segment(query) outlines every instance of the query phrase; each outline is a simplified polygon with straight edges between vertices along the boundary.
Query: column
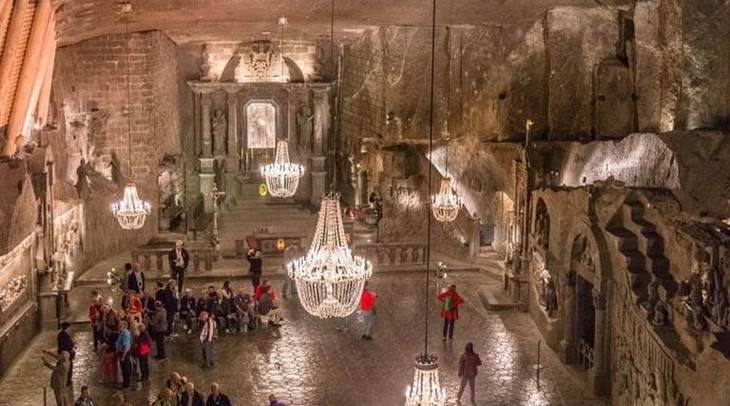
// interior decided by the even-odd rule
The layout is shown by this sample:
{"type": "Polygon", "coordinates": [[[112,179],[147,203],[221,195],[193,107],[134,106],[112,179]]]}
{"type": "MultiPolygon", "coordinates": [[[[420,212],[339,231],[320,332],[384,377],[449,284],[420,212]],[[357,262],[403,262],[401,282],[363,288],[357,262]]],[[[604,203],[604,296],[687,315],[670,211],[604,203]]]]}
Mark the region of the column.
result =
{"type": "Polygon", "coordinates": [[[564,323],[564,336],[561,345],[563,348],[563,362],[567,364],[572,364],[576,362],[576,334],[575,330],[576,316],[576,307],[575,296],[576,292],[575,277],[573,273],[569,272],[563,274],[562,283],[563,301],[564,323]]]}
{"type": "Polygon", "coordinates": [[[589,382],[594,395],[602,396],[608,393],[608,374],[605,363],[606,359],[606,324],[605,315],[606,299],[605,294],[594,290],[593,301],[595,312],[594,337],[594,360],[593,367],[589,374],[589,382]]]}
{"type": "Polygon", "coordinates": [[[211,114],[210,110],[211,104],[210,95],[204,92],[201,96],[201,128],[202,150],[201,157],[208,158],[212,157],[212,146],[213,148],[211,130],[211,114]]]}
{"type": "Polygon", "coordinates": [[[240,154],[238,130],[238,104],[237,93],[235,90],[227,91],[228,119],[227,144],[227,153],[225,161],[226,173],[238,173],[240,168],[239,163],[239,154],[240,154]]]}
{"type": "Polygon", "coordinates": [[[312,151],[310,170],[312,182],[312,188],[310,197],[310,201],[313,206],[319,207],[322,197],[326,190],[326,157],[324,154],[324,144],[329,133],[330,121],[329,85],[312,85],[314,108],[314,141],[312,151]]]}
{"type": "Polygon", "coordinates": [[[194,158],[200,156],[201,152],[201,102],[200,93],[194,89],[193,92],[193,113],[194,117],[193,128],[193,141],[190,146],[193,148],[191,156],[194,158]]]}

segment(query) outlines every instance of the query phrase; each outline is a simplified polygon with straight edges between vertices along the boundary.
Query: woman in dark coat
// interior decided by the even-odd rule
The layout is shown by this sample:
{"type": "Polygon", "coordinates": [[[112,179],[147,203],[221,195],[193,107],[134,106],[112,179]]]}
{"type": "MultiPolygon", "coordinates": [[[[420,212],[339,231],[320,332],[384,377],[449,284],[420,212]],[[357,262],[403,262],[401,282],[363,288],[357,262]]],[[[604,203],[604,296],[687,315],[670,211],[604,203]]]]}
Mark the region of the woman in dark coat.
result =
{"type": "Polygon", "coordinates": [[[475,405],[475,378],[477,374],[477,369],[482,363],[479,355],[474,352],[473,345],[471,342],[466,344],[465,351],[462,355],[459,361],[459,366],[458,375],[461,380],[460,386],[457,397],[457,403],[459,403],[467,382],[469,384],[471,397],[471,403],[475,405]]]}

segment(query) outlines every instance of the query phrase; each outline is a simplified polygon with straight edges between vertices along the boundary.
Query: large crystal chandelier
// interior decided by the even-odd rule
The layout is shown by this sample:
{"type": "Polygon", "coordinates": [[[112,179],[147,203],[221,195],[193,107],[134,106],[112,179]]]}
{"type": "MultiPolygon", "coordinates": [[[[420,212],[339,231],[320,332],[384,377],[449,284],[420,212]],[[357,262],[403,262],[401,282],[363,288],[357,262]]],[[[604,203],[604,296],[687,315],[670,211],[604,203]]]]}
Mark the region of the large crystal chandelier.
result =
{"type": "MultiPolygon", "coordinates": [[[[427,230],[426,239],[426,252],[424,322],[424,352],[416,358],[413,382],[405,392],[405,406],[443,406],[446,402],[446,391],[440,387],[437,357],[429,353],[429,317],[431,312],[429,307],[430,289],[431,237],[431,215],[426,213],[427,230]]],[[[437,220],[441,217],[445,219],[453,216],[450,221],[454,219],[458,213],[458,206],[455,214],[449,209],[456,203],[461,204],[456,194],[443,193],[452,191],[447,178],[442,184],[441,193],[433,197],[432,205],[434,214],[437,220]]],[[[430,120],[428,150],[429,158],[432,154],[434,115],[435,48],[436,38],[436,0],[432,2],[432,27],[430,97],[430,120]]],[[[430,195],[433,187],[431,166],[429,166],[428,177],[428,189],[430,195]]]]}
{"type": "Polygon", "coordinates": [[[138,195],[137,189],[134,183],[126,184],[124,191],[123,199],[113,204],[112,205],[112,211],[118,221],[120,226],[124,229],[131,230],[143,228],[147,215],[151,213],[151,207],[149,203],[141,199],[138,195]]]}
{"type": "Polygon", "coordinates": [[[449,178],[445,178],[441,182],[440,190],[438,194],[432,196],[432,201],[431,206],[433,214],[437,221],[442,222],[450,222],[455,220],[458,215],[460,207],[462,203],[461,199],[451,185],[449,178]]]}
{"type": "Polygon", "coordinates": [[[437,358],[434,356],[419,356],[416,360],[413,384],[407,388],[405,406],[433,406],[444,405],[446,402],[446,391],[440,387],[437,358]]]}
{"type": "MultiPolygon", "coordinates": [[[[120,226],[126,230],[135,230],[143,227],[147,216],[151,211],[151,205],[139,197],[136,186],[132,181],[125,186],[122,200],[112,204],[112,212],[117,219],[120,226]]],[[[131,178],[133,178],[132,157],[131,112],[130,57],[131,49],[128,48],[126,54],[127,84],[127,106],[126,110],[127,120],[129,169],[131,178]]],[[[131,2],[126,2],[122,8],[122,13],[126,15],[132,12],[131,2]]],[[[125,26],[128,41],[128,45],[131,40],[129,36],[128,21],[129,19],[127,15],[125,26]]]]}
{"type": "Polygon", "coordinates": [[[287,141],[281,140],[277,142],[275,159],[274,163],[266,165],[261,168],[261,172],[264,177],[269,192],[272,196],[284,198],[293,196],[296,192],[300,179],[304,173],[304,167],[298,164],[290,163],[287,141]]]}
{"type": "Polygon", "coordinates": [[[287,265],[288,274],[295,281],[301,304],[308,313],[321,318],[340,317],[348,316],[356,310],[362,294],[364,282],[372,276],[372,266],[370,262],[360,257],[354,256],[347,245],[342,219],[338,194],[332,194],[323,199],[316,230],[309,250],[306,256],[298,258],[287,265]]]}

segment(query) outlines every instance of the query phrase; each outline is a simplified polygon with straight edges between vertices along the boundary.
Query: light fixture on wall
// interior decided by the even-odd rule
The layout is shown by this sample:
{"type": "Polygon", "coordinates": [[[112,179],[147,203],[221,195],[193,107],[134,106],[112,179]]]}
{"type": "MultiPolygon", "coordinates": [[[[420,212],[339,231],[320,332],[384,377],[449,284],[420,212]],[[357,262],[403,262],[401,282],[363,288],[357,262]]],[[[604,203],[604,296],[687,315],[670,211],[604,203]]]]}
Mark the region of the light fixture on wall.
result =
{"type": "MultiPolygon", "coordinates": [[[[431,215],[427,212],[427,233],[426,256],[424,322],[424,352],[416,358],[413,382],[407,389],[405,395],[405,406],[441,406],[446,404],[446,391],[441,388],[439,380],[438,361],[437,357],[429,353],[429,318],[430,314],[429,303],[430,294],[431,224],[431,215]]],[[[434,84],[435,74],[434,70],[436,30],[436,0],[433,0],[432,13],[431,75],[430,82],[431,93],[430,98],[430,105],[428,151],[431,157],[433,147],[434,115],[434,84]]],[[[432,165],[428,166],[428,188],[430,196],[433,188],[432,179],[432,165]]],[[[435,210],[434,215],[439,219],[435,210]]],[[[434,200],[432,207],[436,204],[434,200]]]]}
{"type": "MultiPolygon", "coordinates": [[[[131,95],[130,72],[130,61],[131,45],[127,47],[126,58],[127,94],[127,105],[126,110],[127,120],[128,150],[130,181],[125,187],[123,197],[120,201],[111,205],[112,212],[117,219],[119,224],[123,229],[130,230],[135,230],[143,227],[147,216],[151,213],[151,205],[139,197],[135,183],[133,182],[132,151],[131,120],[131,95]]],[[[126,19],[125,28],[128,44],[132,42],[129,36],[129,15],[132,11],[131,2],[126,2],[121,9],[126,19]]]]}
{"type": "Polygon", "coordinates": [[[286,140],[278,140],[276,146],[275,162],[261,167],[261,174],[264,176],[267,188],[269,194],[275,197],[285,198],[294,196],[298,187],[300,178],[304,175],[304,166],[290,162],[288,148],[288,144],[286,140]]]}
{"type": "Polygon", "coordinates": [[[341,208],[338,193],[323,197],[317,225],[310,248],[306,256],[297,259],[287,265],[289,276],[295,281],[301,304],[308,313],[321,318],[342,317],[350,316],[357,308],[362,294],[365,281],[372,277],[372,265],[369,261],[354,255],[348,247],[343,225],[341,208]]]}
{"type": "Polygon", "coordinates": [[[451,184],[448,169],[448,153],[450,139],[447,132],[446,135],[446,143],[447,141],[445,156],[445,174],[444,178],[441,182],[439,193],[431,197],[432,201],[431,208],[435,218],[440,222],[449,222],[453,221],[457,218],[462,202],[462,201],[451,184]]]}

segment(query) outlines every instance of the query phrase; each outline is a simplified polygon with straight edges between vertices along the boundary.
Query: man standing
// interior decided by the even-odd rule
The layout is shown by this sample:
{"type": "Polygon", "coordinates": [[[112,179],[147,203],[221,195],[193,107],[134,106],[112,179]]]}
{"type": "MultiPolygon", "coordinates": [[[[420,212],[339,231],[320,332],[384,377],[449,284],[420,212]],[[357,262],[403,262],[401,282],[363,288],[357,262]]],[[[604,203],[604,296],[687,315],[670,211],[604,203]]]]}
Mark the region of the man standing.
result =
{"type": "Polygon", "coordinates": [[[68,352],[61,352],[57,354],[44,350],[41,358],[44,365],[52,371],[52,374],[50,380],[50,386],[53,390],[57,406],[70,406],[70,402],[68,400],[68,390],[67,381],[69,373],[69,356],[68,352]],[[42,356],[47,355],[56,359],[55,365],[42,356]]]}
{"type": "Polygon", "coordinates": [[[375,315],[375,309],[377,298],[376,293],[368,289],[368,282],[366,281],[364,285],[363,291],[360,302],[360,310],[362,317],[364,326],[363,327],[363,334],[360,338],[367,340],[372,340],[371,333],[375,315]]]}
{"type": "Polygon", "coordinates": [[[287,299],[287,290],[291,284],[291,296],[297,296],[296,284],[289,275],[288,270],[288,264],[295,260],[299,252],[298,245],[294,244],[287,247],[284,252],[282,264],[283,269],[285,274],[284,281],[282,289],[282,295],[284,299],[287,299]]]}
{"type": "Polygon", "coordinates": [[[460,358],[458,366],[458,376],[461,380],[460,387],[457,396],[457,405],[459,403],[467,382],[470,388],[471,400],[471,404],[476,404],[475,399],[475,378],[477,374],[477,369],[482,363],[479,355],[474,352],[473,343],[469,342],[466,345],[464,354],[460,358]]]}
{"type": "Polygon", "coordinates": [[[204,402],[203,397],[195,388],[193,382],[189,382],[185,384],[185,389],[181,396],[179,404],[181,406],[205,406],[204,402]]]}
{"type": "Polygon", "coordinates": [[[177,281],[178,289],[178,293],[183,291],[184,274],[189,262],[189,255],[187,251],[183,246],[183,241],[178,239],[175,243],[175,247],[169,254],[169,263],[171,271],[171,276],[177,281]]]}
{"type": "Polygon", "coordinates": [[[127,321],[120,321],[118,329],[119,330],[119,334],[115,343],[115,348],[120,365],[123,379],[123,388],[128,389],[131,384],[131,378],[132,368],[130,356],[130,352],[132,340],[131,334],[127,328],[127,321]]]}
{"type": "Polygon", "coordinates": [[[127,288],[129,291],[133,291],[139,294],[145,290],[145,277],[143,272],[141,271],[139,263],[135,262],[132,267],[132,272],[130,272],[127,278],[127,288]]]}
{"type": "Polygon", "coordinates": [[[217,337],[217,326],[213,316],[212,318],[207,311],[203,311],[200,316],[201,324],[202,325],[200,337],[203,360],[202,368],[207,369],[211,368],[215,365],[214,358],[214,341],[217,337]]]}
{"type": "Polygon", "coordinates": [[[206,406],[230,406],[232,405],[228,396],[224,394],[220,391],[220,387],[218,383],[213,383],[210,388],[210,394],[207,399],[206,406]]]}
{"type": "Polygon", "coordinates": [[[152,324],[154,332],[154,337],[156,344],[156,348],[157,354],[153,357],[157,360],[162,360],[166,358],[165,349],[165,337],[168,325],[167,317],[167,312],[162,302],[157,300],[154,305],[156,309],[152,320],[152,324]]]}
{"type": "Polygon", "coordinates": [[[252,282],[254,289],[260,284],[260,280],[262,275],[262,255],[261,251],[255,251],[251,248],[248,253],[246,258],[250,264],[249,272],[251,276],[252,282]]]}
{"type": "Polygon", "coordinates": [[[66,322],[62,322],[60,331],[57,335],[57,353],[60,354],[63,352],[67,352],[69,355],[69,368],[67,380],[67,386],[71,386],[72,377],[73,369],[73,361],[75,357],[75,344],[72,338],[68,332],[69,326],[70,328],[70,323],[66,322]]]}
{"type": "Polygon", "coordinates": [[[440,292],[437,297],[442,303],[441,317],[444,319],[443,332],[443,339],[445,342],[448,333],[448,339],[453,339],[453,335],[455,322],[459,317],[458,308],[464,301],[462,297],[456,292],[456,285],[452,284],[448,289],[445,289],[440,292]]]}
{"type": "Polygon", "coordinates": [[[166,329],[168,335],[175,336],[174,319],[179,307],[179,302],[175,288],[175,280],[169,280],[161,295],[162,299],[163,306],[165,307],[167,319],[167,331],[166,329]]]}

